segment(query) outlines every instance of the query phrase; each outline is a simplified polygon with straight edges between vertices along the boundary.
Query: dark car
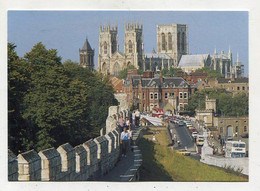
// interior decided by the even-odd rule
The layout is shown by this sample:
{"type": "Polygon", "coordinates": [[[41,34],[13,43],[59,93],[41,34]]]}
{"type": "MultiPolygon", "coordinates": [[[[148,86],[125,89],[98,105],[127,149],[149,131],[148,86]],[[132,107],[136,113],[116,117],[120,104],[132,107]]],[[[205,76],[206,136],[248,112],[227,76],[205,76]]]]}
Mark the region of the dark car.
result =
{"type": "Polygon", "coordinates": [[[244,133],[240,136],[243,138],[249,138],[249,134],[248,133],[244,133]]]}

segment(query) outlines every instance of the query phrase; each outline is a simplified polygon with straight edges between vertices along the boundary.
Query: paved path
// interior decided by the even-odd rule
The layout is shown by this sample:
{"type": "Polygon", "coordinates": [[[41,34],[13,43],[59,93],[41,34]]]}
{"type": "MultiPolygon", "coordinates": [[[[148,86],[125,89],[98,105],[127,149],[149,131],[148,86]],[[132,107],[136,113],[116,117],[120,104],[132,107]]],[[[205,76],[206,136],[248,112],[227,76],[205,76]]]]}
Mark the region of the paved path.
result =
{"type": "MultiPolygon", "coordinates": [[[[131,151],[129,147],[129,149],[126,155],[128,156],[124,157],[121,157],[120,161],[119,161],[113,169],[107,174],[103,176],[98,178],[97,181],[122,181],[121,179],[128,170],[134,163],[134,152],[131,151]]],[[[133,137],[137,135],[136,134],[137,129],[133,129],[133,137]]]]}

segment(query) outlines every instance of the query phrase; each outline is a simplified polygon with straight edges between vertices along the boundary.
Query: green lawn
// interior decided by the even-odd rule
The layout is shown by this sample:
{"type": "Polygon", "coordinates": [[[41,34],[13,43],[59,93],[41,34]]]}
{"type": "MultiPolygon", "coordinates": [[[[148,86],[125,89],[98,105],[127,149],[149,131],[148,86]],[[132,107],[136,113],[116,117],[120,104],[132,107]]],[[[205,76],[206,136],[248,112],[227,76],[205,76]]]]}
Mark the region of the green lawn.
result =
{"type": "Polygon", "coordinates": [[[200,162],[192,158],[183,156],[177,153],[167,146],[169,143],[167,137],[166,132],[162,130],[157,132],[156,137],[157,141],[155,143],[151,141],[152,134],[150,130],[146,130],[143,137],[138,144],[142,152],[143,158],[143,164],[140,171],[140,181],[248,181],[247,177],[242,175],[238,175],[231,173],[226,172],[225,170],[220,168],[207,165],[200,162]]]}

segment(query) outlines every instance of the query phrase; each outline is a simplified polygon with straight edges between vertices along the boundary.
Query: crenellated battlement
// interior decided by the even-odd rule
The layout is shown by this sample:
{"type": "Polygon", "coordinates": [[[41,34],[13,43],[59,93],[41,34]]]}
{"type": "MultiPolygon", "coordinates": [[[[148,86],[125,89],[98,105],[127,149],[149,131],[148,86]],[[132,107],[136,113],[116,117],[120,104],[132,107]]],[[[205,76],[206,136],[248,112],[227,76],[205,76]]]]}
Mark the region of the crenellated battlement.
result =
{"type": "Polygon", "coordinates": [[[111,106],[109,109],[109,114],[106,123],[106,134],[87,141],[77,146],[73,147],[68,143],[59,146],[57,149],[51,148],[43,150],[38,153],[34,150],[32,150],[19,154],[17,157],[8,149],[8,180],[12,181],[81,181],[92,180],[109,172],[115,165],[119,159],[120,151],[120,131],[117,125],[117,119],[121,116],[124,118],[129,115],[129,112],[122,109],[118,106],[111,106]]]}
{"type": "Polygon", "coordinates": [[[111,24],[113,25],[107,24],[108,25],[103,24],[105,25],[100,25],[99,29],[100,27],[100,32],[117,32],[118,30],[118,24],[115,25],[111,24]]]}
{"type": "Polygon", "coordinates": [[[135,22],[137,23],[133,22],[131,23],[129,22],[127,23],[126,24],[125,22],[124,27],[126,31],[133,30],[142,30],[143,28],[143,24],[139,24],[139,22],[135,22]]]}

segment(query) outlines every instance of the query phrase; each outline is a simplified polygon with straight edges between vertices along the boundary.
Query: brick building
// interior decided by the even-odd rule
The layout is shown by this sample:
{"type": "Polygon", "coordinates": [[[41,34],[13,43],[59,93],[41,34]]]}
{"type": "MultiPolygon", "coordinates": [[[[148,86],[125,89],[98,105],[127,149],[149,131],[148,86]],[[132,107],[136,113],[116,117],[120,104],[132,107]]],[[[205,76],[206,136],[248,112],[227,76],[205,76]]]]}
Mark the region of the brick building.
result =
{"type": "Polygon", "coordinates": [[[127,100],[132,107],[138,108],[142,111],[151,111],[155,107],[164,107],[168,103],[169,99],[174,100],[172,103],[174,104],[174,110],[177,111],[183,110],[184,106],[188,104],[188,100],[191,93],[191,89],[189,85],[183,78],[179,77],[163,77],[161,73],[159,74],[155,74],[150,71],[145,71],[142,76],[140,75],[131,75],[125,80],[124,85],[124,91],[127,95],[127,100]]]}

